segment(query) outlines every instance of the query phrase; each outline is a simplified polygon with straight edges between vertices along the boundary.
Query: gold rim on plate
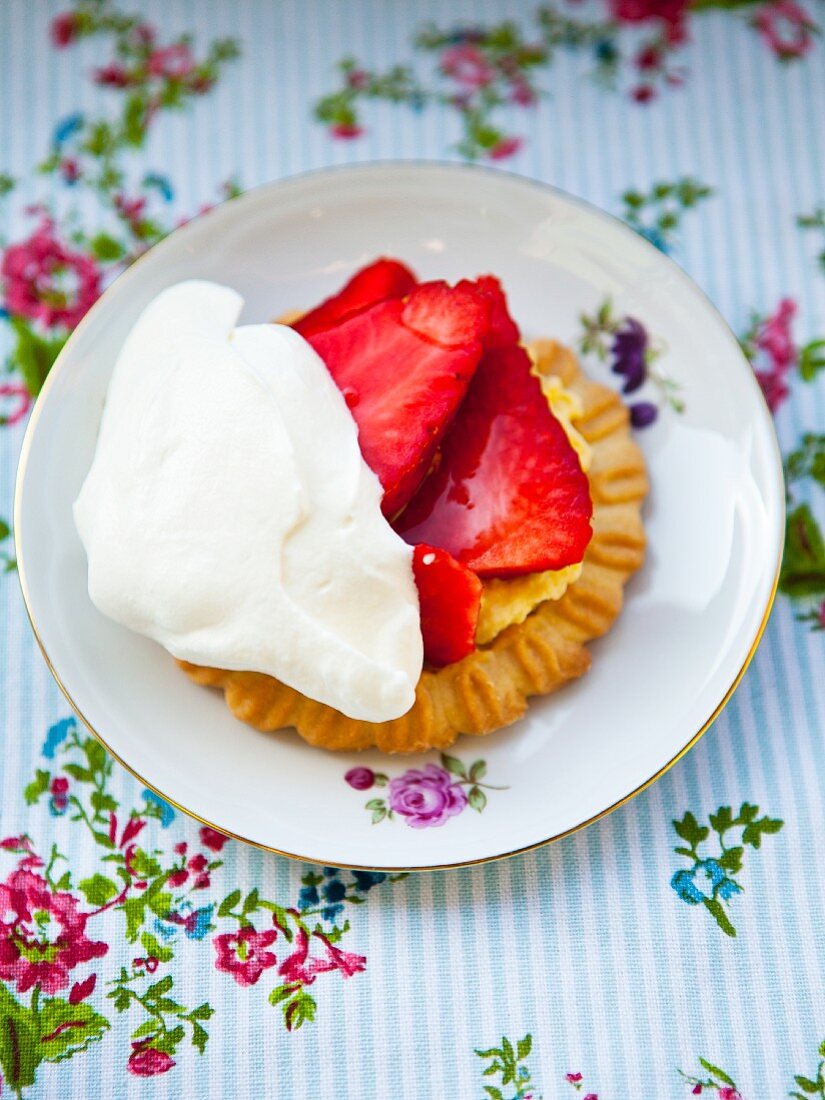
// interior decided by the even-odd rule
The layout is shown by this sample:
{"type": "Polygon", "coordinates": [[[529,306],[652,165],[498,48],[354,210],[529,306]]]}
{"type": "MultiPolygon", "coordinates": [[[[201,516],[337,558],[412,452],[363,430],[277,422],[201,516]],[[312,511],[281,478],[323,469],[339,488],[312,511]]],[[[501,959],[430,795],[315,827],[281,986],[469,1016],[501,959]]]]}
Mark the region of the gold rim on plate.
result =
{"type": "MultiPolygon", "coordinates": [[[[725,693],[710,715],[682,749],[645,781],[611,805],[572,827],[552,836],[510,851],[455,862],[413,867],[346,863],[288,851],[240,835],[184,806],[155,786],[118,755],[85,716],[62,681],[44,646],[32,613],[22,551],[18,535],[23,480],[29,454],[42,407],[69,345],[90,320],[94,307],[74,330],[52,367],[38,397],[26,428],[16,477],[13,516],[17,570],[28,619],[48,669],[70,706],[86,728],[121,766],[147,788],[183,814],[233,839],[267,852],[305,863],[333,865],[344,869],[395,872],[423,872],[457,869],[494,862],[533,851],[566,838],[586,828],[627,804],[661,778],[694,747],[728,704],[752,660],[766,628],[778,589],[782,552],[781,548],[767,602],[758,628],[742,665],[725,693]]],[[[368,162],[358,165],[344,165],[309,171],[262,184],[220,205],[219,210],[229,202],[242,201],[244,196],[262,189],[292,182],[303,177],[343,171],[368,172],[377,168],[438,168],[498,175],[558,196],[586,208],[632,232],[620,219],[586,201],[540,181],[495,168],[430,160],[368,162]]],[[[689,281],[735,342],[736,338],[726,321],[703,291],[675,261],[665,256],[689,281]]],[[[742,355],[770,425],[773,420],[761,389],[742,355]]],[[[118,281],[130,275],[147,256],[148,252],[137,259],[118,281]]],[[[778,443],[774,449],[781,480],[785,480],[778,443]]],[[[187,229],[182,226],[167,235],[160,244],[187,229]]],[[[784,525],[784,499],[780,496],[780,519],[784,525]]],[[[639,238],[648,247],[661,256],[652,244],[639,238]]]]}

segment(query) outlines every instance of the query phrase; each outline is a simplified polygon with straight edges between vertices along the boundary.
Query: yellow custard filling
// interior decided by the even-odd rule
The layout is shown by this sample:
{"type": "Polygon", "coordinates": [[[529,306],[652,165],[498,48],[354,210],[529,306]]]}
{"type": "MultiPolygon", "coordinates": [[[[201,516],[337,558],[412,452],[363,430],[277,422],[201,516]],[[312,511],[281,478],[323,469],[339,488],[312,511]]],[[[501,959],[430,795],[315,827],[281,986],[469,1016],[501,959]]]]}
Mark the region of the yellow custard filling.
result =
{"type": "MultiPolygon", "coordinates": [[[[568,587],[580,577],[582,566],[580,562],[561,569],[529,574],[511,579],[493,579],[483,582],[483,591],[475,642],[479,646],[487,644],[509,626],[523,622],[539,604],[549,599],[558,600],[563,596],[568,587]]],[[[563,427],[571,444],[578,454],[583,469],[586,473],[591,463],[591,448],[574,426],[574,421],[582,415],[583,409],[578,396],[565,388],[558,376],[542,374],[534,359],[533,372],[539,379],[544,394],[552,411],[563,427]]]]}

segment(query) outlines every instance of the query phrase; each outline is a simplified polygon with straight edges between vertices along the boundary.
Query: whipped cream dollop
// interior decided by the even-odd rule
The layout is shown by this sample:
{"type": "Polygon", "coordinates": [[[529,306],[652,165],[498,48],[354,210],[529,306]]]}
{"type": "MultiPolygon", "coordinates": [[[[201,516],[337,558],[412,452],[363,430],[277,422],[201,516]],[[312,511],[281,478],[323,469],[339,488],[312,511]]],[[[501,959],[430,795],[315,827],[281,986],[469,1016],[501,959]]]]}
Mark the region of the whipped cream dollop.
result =
{"type": "Polygon", "coordinates": [[[298,333],[282,325],[264,324],[235,327],[244,301],[234,290],[212,283],[194,280],[170,287],[149,304],[131,331],[119,355],[109,388],[94,459],[74,508],[76,526],[88,555],[89,596],[103,614],[161,644],[174,656],[195,664],[265,673],[351,717],[376,722],[399,717],[412,706],[423,660],[418,601],[412,570],[412,550],[392,530],[381,513],[382,487],[361,456],[354,420],[320,357],[298,333]]]}

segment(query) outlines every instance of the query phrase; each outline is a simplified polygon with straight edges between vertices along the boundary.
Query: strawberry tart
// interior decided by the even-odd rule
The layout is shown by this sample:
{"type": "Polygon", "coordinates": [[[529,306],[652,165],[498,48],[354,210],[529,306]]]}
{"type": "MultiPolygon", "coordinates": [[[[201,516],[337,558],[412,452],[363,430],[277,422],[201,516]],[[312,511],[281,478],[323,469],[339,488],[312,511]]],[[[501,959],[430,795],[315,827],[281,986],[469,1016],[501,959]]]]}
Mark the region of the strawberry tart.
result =
{"type": "Polygon", "coordinates": [[[358,272],[337,294],[286,324],[236,326],[242,303],[233,290],[210,283],[179,283],[151,302],[131,332],[115,367],[92,466],[75,507],[76,524],[89,558],[89,595],[103,613],[165,646],[195,683],[221,689],[235,716],[264,731],[292,727],[311,744],[338,751],[369,748],[400,753],[447,747],[459,734],[487,734],[520,718],[531,696],[548,694],[585,672],[591,663],[587,643],[607,632],[621,610],[624,584],[644,560],[645,538],[640,512],[648,485],[642,455],[630,436],[628,412],[614,392],[586,378],[571,351],[549,338],[525,345],[497,278],[423,282],[402,262],[383,257],[358,272]]]}

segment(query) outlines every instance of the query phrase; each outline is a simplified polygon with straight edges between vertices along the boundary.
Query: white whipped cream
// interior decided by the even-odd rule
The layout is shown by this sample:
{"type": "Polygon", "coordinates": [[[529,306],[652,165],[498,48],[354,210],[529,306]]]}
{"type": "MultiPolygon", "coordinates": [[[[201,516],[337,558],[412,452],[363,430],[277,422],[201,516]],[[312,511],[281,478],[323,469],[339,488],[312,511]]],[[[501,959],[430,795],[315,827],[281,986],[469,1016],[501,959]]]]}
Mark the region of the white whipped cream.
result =
{"type": "Polygon", "coordinates": [[[411,707],[424,656],[410,548],[394,533],[381,513],[381,486],[360,455],[355,422],[320,357],[300,335],[286,326],[268,324],[234,327],[244,302],[234,290],[208,282],[190,281],[166,289],[146,308],[124,343],[111,380],[93,463],[74,507],[75,522],[89,558],[89,596],[103,614],[161,644],[176,657],[198,664],[265,673],[353,718],[377,722],[399,717],[411,707]]]}

